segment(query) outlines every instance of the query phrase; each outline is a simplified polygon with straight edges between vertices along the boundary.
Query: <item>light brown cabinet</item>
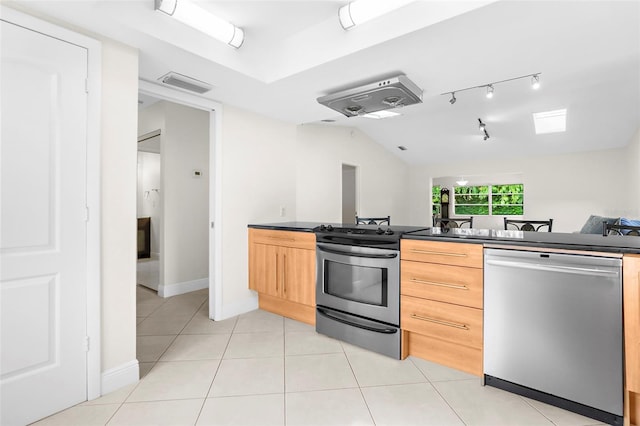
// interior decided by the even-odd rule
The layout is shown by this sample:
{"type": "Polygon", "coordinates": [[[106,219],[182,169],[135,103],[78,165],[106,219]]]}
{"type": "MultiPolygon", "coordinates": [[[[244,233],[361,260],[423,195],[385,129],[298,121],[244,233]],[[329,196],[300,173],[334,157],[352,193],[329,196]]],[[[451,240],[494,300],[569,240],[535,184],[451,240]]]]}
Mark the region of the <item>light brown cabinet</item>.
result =
{"type": "Polygon", "coordinates": [[[623,304],[624,326],[625,356],[625,425],[640,425],[640,255],[624,255],[623,260],[623,304]]]}
{"type": "Polygon", "coordinates": [[[258,292],[260,308],[275,313],[311,324],[315,324],[315,235],[311,233],[287,231],[269,230],[249,228],[249,288],[258,292]]]}
{"type": "Polygon", "coordinates": [[[483,328],[483,246],[479,244],[453,243],[431,241],[401,240],[401,327],[403,334],[403,358],[410,354],[480,376],[482,375],[483,328]]]}

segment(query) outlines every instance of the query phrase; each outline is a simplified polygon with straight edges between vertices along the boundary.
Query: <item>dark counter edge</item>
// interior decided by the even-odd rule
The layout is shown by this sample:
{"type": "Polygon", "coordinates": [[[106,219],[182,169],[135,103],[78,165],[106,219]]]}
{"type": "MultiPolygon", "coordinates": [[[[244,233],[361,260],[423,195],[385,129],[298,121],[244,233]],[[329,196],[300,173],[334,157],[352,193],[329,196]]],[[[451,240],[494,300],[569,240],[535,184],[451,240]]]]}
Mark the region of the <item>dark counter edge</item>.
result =
{"type": "Polygon", "coordinates": [[[246,225],[250,228],[270,230],[282,230],[286,231],[309,232],[314,232],[314,228],[315,228],[321,225],[321,223],[311,222],[284,222],[280,223],[254,224],[246,225]]]}

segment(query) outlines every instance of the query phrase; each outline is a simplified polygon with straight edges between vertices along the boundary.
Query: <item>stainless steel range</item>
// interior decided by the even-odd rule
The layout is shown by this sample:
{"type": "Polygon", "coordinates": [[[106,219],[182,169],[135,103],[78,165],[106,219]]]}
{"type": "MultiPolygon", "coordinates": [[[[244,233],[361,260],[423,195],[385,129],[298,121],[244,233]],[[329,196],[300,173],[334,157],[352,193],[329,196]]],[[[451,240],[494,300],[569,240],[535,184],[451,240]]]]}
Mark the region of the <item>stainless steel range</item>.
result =
{"type": "Polygon", "coordinates": [[[401,234],[423,228],[409,227],[380,227],[367,225],[349,226],[322,225],[315,229],[317,243],[316,332],[395,358],[400,360],[401,336],[399,325],[400,319],[400,273],[399,250],[401,234]]]}

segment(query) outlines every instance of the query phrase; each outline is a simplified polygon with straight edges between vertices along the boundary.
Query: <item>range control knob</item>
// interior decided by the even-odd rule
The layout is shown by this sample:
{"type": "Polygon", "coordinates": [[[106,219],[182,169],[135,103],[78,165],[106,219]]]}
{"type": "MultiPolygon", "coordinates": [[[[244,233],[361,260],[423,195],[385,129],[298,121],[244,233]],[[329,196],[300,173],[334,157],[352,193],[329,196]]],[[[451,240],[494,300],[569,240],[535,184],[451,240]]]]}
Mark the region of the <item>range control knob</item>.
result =
{"type": "Polygon", "coordinates": [[[378,227],[375,232],[376,232],[376,234],[380,235],[384,234],[385,231],[382,230],[382,228],[378,227]]]}
{"type": "Polygon", "coordinates": [[[330,232],[334,230],[333,226],[331,225],[327,225],[326,228],[327,231],[330,232]]]}
{"type": "Polygon", "coordinates": [[[322,224],[320,226],[320,231],[326,231],[327,228],[326,225],[322,224]]]}
{"type": "Polygon", "coordinates": [[[384,232],[385,235],[393,235],[394,233],[394,232],[391,228],[387,228],[384,232]]]}

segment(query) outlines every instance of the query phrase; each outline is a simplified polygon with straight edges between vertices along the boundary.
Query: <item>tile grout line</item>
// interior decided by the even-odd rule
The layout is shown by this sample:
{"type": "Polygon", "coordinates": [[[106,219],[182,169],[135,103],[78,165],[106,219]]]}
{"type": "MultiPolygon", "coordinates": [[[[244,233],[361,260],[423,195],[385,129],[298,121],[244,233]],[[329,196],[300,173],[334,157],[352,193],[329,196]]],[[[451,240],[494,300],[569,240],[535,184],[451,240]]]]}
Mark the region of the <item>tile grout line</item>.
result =
{"type": "Polygon", "coordinates": [[[440,392],[436,386],[434,382],[431,381],[426,373],[423,372],[416,364],[411,357],[408,357],[409,361],[417,368],[426,379],[427,381],[442,400],[451,410],[455,415],[459,419],[463,425],[467,425],[460,415],[440,392]]]}
{"type": "Polygon", "coordinates": [[[376,425],[376,422],[369,405],[363,392],[362,387],[360,383],[354,370],[350,360],[345,350],[343,345],[341,345],[345,357],[356,382],[358,390],[366,407],[372,421],[373,425],[376,425]]]}
{"type": "Polygon", "coordinates": [[[283,353],[282,357],[283,363],[283,426],[287,426],[287,403],[286,380],[286,324],[286,320],[283,316],[283,353]]]}
{"type": "Polygon", "coordinates": [[[536,411],[551,423],[552,425],[557,426],[557,425],[553,420],[549,418],[542,412],[538,409],[526,399],[523,396],[519,395],[517,396],[527,405],[534,409],[536,411]]]}

